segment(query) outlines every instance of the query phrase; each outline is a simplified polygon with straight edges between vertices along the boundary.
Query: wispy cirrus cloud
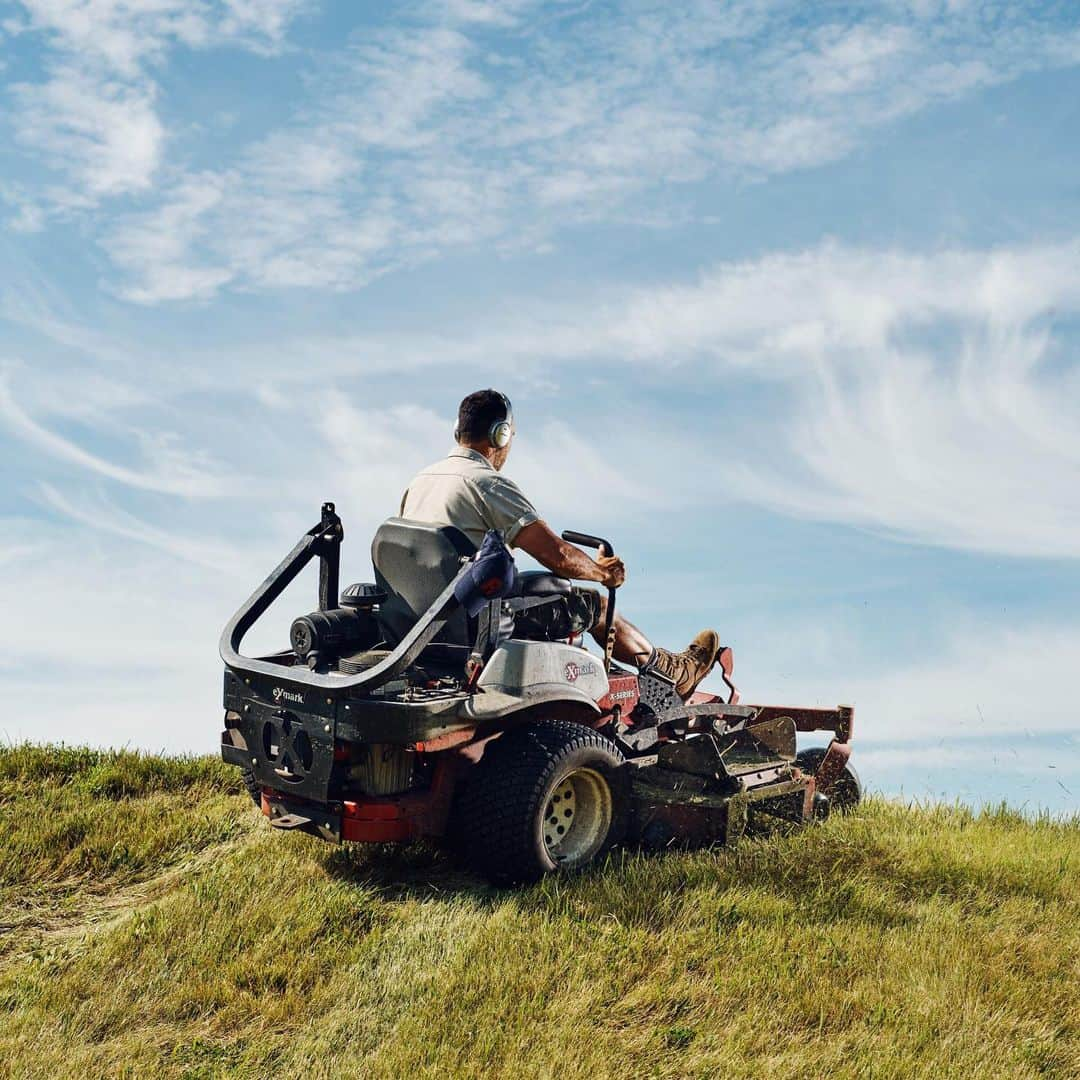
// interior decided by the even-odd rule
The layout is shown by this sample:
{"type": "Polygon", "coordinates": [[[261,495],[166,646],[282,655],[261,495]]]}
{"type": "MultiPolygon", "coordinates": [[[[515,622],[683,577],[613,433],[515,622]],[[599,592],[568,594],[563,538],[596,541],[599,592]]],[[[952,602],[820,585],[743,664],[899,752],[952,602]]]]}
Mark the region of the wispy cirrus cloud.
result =
{"type": "Polygon", "coordinates": [[[773,384],[779,392],[768,424],[757,415],[743,428],[731,418],[741,438],[725,459],[725,489],[731,494],[788,515],[858,525],[920,543],[1007,555],[1074,559],[1080,555],[1080,372],[1074,336],[1057,329],[1080,314],[1080,244],[1070,241],[1057,245],[927,254],[862,250],[836,245],[719,266],[694,284],[638,292],[593,318],[580,343],[594,353],[665,365],[697,359],[740,379],[773,384]]]}
{"type": "MultiPolygon", "coordinates": [[[[689,395],[769,391],[769,418],[727,411],[722,494],[791,516],[860,526],[915,543],[1024,557],[1076,559],[1080,526],[1080,375],[1069,325],[1080,313],[1080,244],[1072,240],[1055,245],[921,253],[863,249],[828,243],[803,251],[717,265],[694,282],[627,290],[552,307],[521,303],[472,334],[318,341],[314,351],[338,357],[344,371],[352,357],[389,369],[482,370],[489,357],[576,384],[582,365],[611,381],[625,378],[629,365],[663,372],[666,385],[689,395]]],[[[689,414],[678,428],[650,414],[647,453],[636,461],[631,439],[615,456],[630,466],[641,491],[652,489],[666,506],[692,500],[714,484],[710,414],[689,414]]],[[[587,411],[584,404],[567,412],[568,420],[587,411]]],[[[538,462],[551,448],[537,446],[538,462]]]]}
{"type": "Polygon", "coordinates": [[[52,484],[42,483],[39,487],[39,496],[45,505],[75,523],[97,533],[105,533],[155,549],[179,561],[210,569],[230,578],[242,575],[247,563],[233,547],[221,542],[157,527],[122,509],[101,494],[72,496],[65,494],[52,484]]]}
{"type": "Polygon", "coordinates": [[[767,436],[750,437],[749,454],[734,457],[728,474],[732,493],[790,515],[861,525],[916,542],[998,554],[1072,559],[1080,556],[1080,392],[1075,339],[1055,332],[1055,321],[1080,313],[1080,245],[1068,243],[1059,246],[915,256],[894,252],[867,253],[832,247],[729,269],[662,305],[663,324],[698,350],[787,379],[788,413],[767,436]]]}
{"type": "MultiPolygon", "coordinates": [[[[469,329],[305,336],[207,354],[172,348],[159,358],[159,393],[180,369],[173,393],[247,395],[254,384],[260,408],[288,410],[288,438],[309,447],[311,468],[356,493],[359,506],[395,506],[402,476],[442,449],[451,420],[424,404],[396,402],[388,384],[403,372],[424,372],[424,386],[445,386],[451,405],[463,385],[492,378],[492,359],[519,384],[579,385],[583,369],[593,374],[600,395],[642,375],[691,400],[701,394],[768,395],[767,423],[760,410],[725,410],[722,497],[757,504],[791,517],[853,525],[919,544],[1023,557],[1075,559],[1080,528],[1080,384],[1072,327],[1080,313],[1080,244],[1071,239],[1058,244],[917,252],[822,243],[809,249],[717,264],[694,280],[635,288],[604,288],[556,303],[520,297],[469,329]],[[352,391],[393,404],[358,410],[352,391]],[[314,371],[323,390],[297,397],[296,386],[310,384],[314,371]]],[[[624,418],[651,433],[643,445],[628,437],[610,447],[622,471],[600,469],[587,441],[570,452],[575,461],[594,469],[595,487],[620,492],[619,505],[636,504],[635,491],[667,507],[684,506],[715,487],[711,412],[655,412],[624,418]],[[635,477],[634,491],[619,483],[626,471],[635,477]]],[[[532,484],[557,508],[567,504],[543,463],[548,454],[564,458],[575,431],[591,430],[589,398],[562,400],[541,387],[542,406],[515,459],[532,484]]],[[[271,453],[288,455],[267,440],[284,425],[275,421],[250,447],[193,445],[215,459],[227,453],[238,471],[256,475],[271,453]]],[[[190,468],[182,456],[178,467],[152,471],[152,483],[176,490],[221,490],[220,468],[190,468]]],[[[63,382],[123,411],[121,362],[116,379],[72,370],[63,382]]],[[[9,389],[5,414],[25,436],[73,461],[80,451],[53,441],[43,423],[15,404],[9,389]]],[[[44,403],[56,394],[31,382],[26,392],[44,403]]],[[[95,461],[87,467],[115,476],[116,465],[95,461]]],[[[81,340],[68,324],[62,325],[64,340],[81,340]]]]}
{"type": "Polygon", "coordinates": [[[168,139],[160,123],[153,67],[168,48],[232,43],[266,52],[282,46],[296,3],[220,4],[190,8],[175,0],[105,3],[96,22],[85,17],[93,5],[37,1],[29,24],[50,42],[55,73],[42,84],[23,84],[19,120],[24,144],[45,153],[65,182],[48,197],[68,206],[91,206],[114,192],[141,194],[138,206],[97,229],[127,298],[145,304],[210,297],[222,289],[355,288],[394,270],[485,242],[512,249],[542,245],[565,226],[591,221],[664,220],[683,216],[673,185],[708,179],[743,182],[835,161],[894,121],[1037,69],[1080,63],[1080,32],[1067,12],[1032,3],[821,5],[808,21],[805,6],[793,2],[590,5],[466,0],[418,5],[315,60],[290,117],[213,168],[164,167],[168,139]]]}
{"type": "MultiPolygon", "coordinates": [[[[142,466],[138,468],[114,462],[41,424],[20,406],[11,387],[7,373],[0,369],[0,426],[41,453],[76,468],[136,489],[186,497],[204,497],[221,496],[236,490],[241,481],[226,476],[207,453],[183,448],[177,435],[166,431],[136,428],[132,433],[138,445],[142,466]]],[[[103,418],[100,414],[96,419],[99,429],[103,418]]]]}

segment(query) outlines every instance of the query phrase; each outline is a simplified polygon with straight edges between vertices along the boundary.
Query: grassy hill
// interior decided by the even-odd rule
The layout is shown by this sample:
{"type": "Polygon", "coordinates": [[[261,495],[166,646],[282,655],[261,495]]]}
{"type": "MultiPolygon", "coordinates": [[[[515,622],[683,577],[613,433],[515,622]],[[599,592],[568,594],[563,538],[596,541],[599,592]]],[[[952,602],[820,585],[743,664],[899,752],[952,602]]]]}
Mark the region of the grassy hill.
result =
{"type": "Polygon", "coordinates": [[[0,753],[0,1076],[515,1076],[574,1077],[1080,1076],[1080,822],[1029,821],[1014,813],[910,808],[872,800],[853,818],[724,850],[662,856],[620,855],[602,870],[518,892],[497,892],[460,873],[433,851],[342,848],[268,830],[240,791],[236,773],[211,759],[168,759],[74,749],[17,747],[0,753]]]}

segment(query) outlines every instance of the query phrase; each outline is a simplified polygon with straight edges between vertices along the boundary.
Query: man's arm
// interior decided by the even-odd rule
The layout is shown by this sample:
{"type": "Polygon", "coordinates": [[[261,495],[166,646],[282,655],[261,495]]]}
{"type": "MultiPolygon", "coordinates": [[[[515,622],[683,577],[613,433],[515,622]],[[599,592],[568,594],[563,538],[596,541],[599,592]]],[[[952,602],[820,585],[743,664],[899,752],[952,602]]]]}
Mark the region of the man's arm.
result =
{"type": "Polygon", "coordinates": [[[513,544],[525,551],[551,572],[572,579],[598,582],[610,588],[621,586],[625,578],[625,569],[621,559],[615,556],[600,556],[595,560],[579,548],[563,540],[542,520],[537,520],[520,529],[513,544]]]}

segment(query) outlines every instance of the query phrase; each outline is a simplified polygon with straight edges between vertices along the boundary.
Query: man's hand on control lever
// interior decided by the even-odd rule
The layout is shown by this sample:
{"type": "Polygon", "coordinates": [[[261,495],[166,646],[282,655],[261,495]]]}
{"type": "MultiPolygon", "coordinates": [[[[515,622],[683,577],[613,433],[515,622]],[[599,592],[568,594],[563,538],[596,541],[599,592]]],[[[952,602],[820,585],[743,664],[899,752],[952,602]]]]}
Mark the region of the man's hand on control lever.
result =
{"type": "MultiPolygon", "coordinates": [[[[539,563],[555,574],[573,579],[599,583],[609,589],[617,588],[624,583],[626,574],[624,563],[618,556],[597,554],[595,560],[582,549],[556,535],[541,519],[522,528],[515,539],[515,545],[534,557],[539,563]]],[[[620,614],[616,614],[611,625],[615,632],[614,659],[640,667],[655,654],[655,650],[647,637],[620,614]]],[[[589,632],[602,648],[607,648],[607,629],[604,621],[599,621],[589,632]]],[[[600,618],[604,620],[608,611],[608,596],[601,595],[600,599],[600,618]]]]}
{"type": "Polygon", "coordinates": [[[541,520],[531,523],[520,530],[515,540],[515,545],[534,557],[540,564],[555,574],[577,580],[598,582],[608,588],[616,588],[622,585],[625,579],[625,568],[621,559],[616,556],[598,555],[595,560],[580,548],[565,541],[553,532],[545,522],[541,520]]]}
{"type": "Polygon", "coordinates": [[[595,561],[603,576],[600,579],[600,583],[609,588],[616,588],[621,587],[625,580],[625,567],[622,559],[617,556],[606,556],[601,554],[595,557],[595,561]]]}

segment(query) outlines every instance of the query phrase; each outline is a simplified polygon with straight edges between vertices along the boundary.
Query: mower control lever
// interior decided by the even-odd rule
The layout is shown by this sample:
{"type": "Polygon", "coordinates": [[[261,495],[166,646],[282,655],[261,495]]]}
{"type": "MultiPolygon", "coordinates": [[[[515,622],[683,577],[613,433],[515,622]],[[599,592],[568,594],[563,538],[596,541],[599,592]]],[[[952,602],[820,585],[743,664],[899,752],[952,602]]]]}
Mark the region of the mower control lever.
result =
{"type": "MultiPolygon", "coordinates": [[[[612,657],[615,641],[614,617],[616,600],[616,589],[610,586],[608,593],[606,612],[604,663],[605,672],[610,673],[612,666],[612,657]]],[[[564,541],[584,547],[598,549],[602,556],[611,557],[614,553],[612,544],[603,538],[570,530],[561,532],[561,537],[564,541]]]]}
{"type": "Polygon", "coordinates": [[[561,537],[564,541],[586,547],[598,549],[603,556],[609,557],[613,555],[613,547],[609,541],[592,535],[567,530],[562,532],[561,537]]]}

